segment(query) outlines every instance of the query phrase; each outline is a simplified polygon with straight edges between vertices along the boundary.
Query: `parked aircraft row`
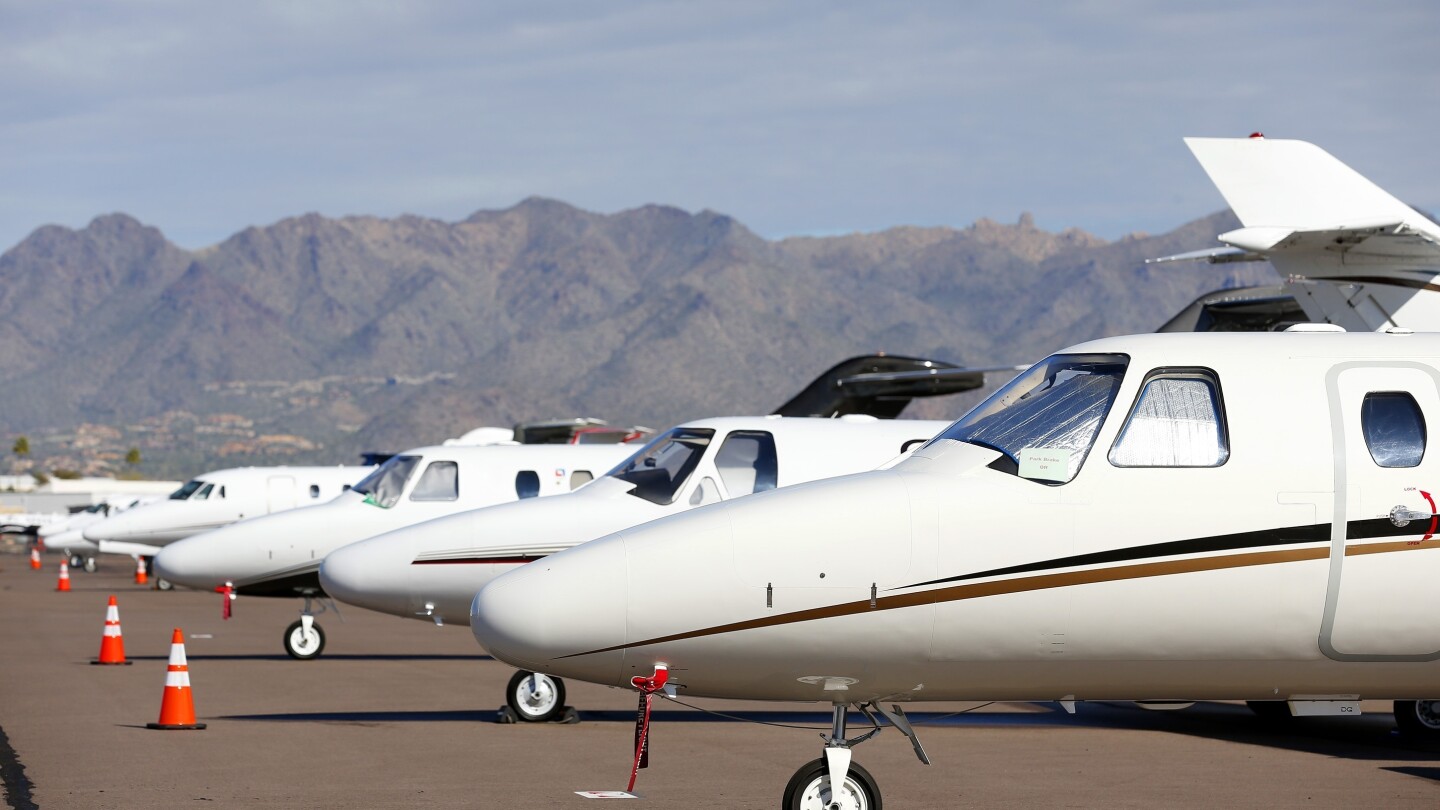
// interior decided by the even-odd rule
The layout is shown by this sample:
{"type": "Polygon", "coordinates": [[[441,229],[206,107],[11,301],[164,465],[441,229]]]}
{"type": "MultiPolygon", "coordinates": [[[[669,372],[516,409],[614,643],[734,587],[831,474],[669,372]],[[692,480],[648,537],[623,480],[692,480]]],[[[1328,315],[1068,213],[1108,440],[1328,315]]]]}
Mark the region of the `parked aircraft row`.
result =
{"type": "MultiPolygon", "coordinates": [[[[909,700],[1166,701],[1241,699],[1305,714],[1356,714],[1361,699],[1394,699],[1401,729],[1439,733],[1440,626],[1431,619],[1440,597],[1430,583],[1440,572],[1437,457],[1428,453],[1428,426],[1440,420],[1440,335],[1422,333],[1440,320],[1433,279],[1440,270],[1440,228],[1309,143],[1252,138],[1186,140],[1245,227],[1220,236],[1226,247],[1168,259],[1270,260],[1286,278],[1275,290],[1210,294],[1165,329],[1291,326],[1273,335],[1160,334],[1100,339],[1064,349],[1032,366],[953,424],[849,418],[741,417],[687,421],[643,445],[426,447],[396,455],[326,503],[235,523],[167,544],[156,559],[160,575],[177,583],[235,593],[305,598],[305,610],[283,636],[291,656],[311,659],[325,646],[313,607],[322,596],[438,624],[465,624],[494,657],[519,667],[506,700],[519,719],[547,719],[564,705],[563,677],[683,696],[830,702],[834,719],[819,758],[801,767],[784,791],[784,807],[879,807],[880,789],[850,753],[874,731],[847,737],[851,707],[879,730],[881,714],[929,761],[901,707],[909,700]]],[[[979,385],[979,372],[914,361],[908,367],[835,369],[786,406],[834,417],[866,406],[837,403],[836,392],[860,392],[892,418],[908,396],[979,385]]]]}

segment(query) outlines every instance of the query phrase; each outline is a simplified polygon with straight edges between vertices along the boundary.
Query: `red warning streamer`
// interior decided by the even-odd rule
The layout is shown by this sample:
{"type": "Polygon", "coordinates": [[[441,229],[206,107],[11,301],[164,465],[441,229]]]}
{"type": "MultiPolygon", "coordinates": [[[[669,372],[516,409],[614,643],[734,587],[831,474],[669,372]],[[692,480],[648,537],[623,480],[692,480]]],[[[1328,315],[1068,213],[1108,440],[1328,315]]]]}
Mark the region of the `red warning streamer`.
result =
{"type": "Polygon", "coordinates": [[[640,769],[648,767],[649,729],[653,694],[663,688],[668,679],[668,667],[663,664],[657,664],[653,676],[637,676],[632,678],[632,684],[640,693],[637,711],[635,734],[635,754],[629,781],[626,791],[632,791],[640,769]]]}
{"type": "Polygon", "coordinates": [[[231,618],[232,612],[232,603],[235,598],[235,590],[232,584],[228,583],[223,586],[219,586],[215,588],[216,592],[222,594],[222,619],[227,620],[231,618]]]}

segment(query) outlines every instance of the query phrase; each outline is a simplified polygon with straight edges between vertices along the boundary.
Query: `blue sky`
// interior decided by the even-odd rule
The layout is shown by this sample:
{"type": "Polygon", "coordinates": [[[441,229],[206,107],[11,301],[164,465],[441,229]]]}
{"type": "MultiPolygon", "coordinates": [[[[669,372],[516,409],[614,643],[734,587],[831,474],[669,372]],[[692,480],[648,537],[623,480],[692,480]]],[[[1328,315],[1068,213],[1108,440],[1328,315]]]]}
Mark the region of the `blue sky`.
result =
{"type": "Polygon", "coordinates": [[[1047,230],[1079,227],[1110,239],[1134,231],[1159,232],[1224,206],[1181,142],[1182,136],[1266,134],[1312,140],[1409,203],[1440,210],[1440,90],[1436,52],[1440,7],[1431,0],[1358,5],[1330,0],[1188,4],[1153,2],[982,3],[729,0],[722,2],[269,2],[199,3],[180,0],[99,0],[87,2],[0,0],[0,250],[48,222],[79,227],[103,212],[129,212],[189,249],[211,245],[244,228],[315,210],[326,215],[410,213],[451,220],[541,194],[605,213],[654,202],[728,213],[764,236],[877,230],[896,225],[965,225],[982,216],[1008,222],[1029,210],[1047,230]]]}

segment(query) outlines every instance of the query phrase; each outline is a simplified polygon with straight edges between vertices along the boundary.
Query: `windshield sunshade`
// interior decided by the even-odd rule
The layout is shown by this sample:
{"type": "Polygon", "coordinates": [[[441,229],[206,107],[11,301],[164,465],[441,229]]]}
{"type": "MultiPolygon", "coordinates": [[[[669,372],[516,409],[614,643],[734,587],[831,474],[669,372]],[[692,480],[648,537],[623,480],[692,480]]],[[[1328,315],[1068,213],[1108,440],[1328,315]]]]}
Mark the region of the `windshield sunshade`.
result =
{"type": "Polygon", "coordinates": [[[420,456],[399,455],[391,458],[361,481],[352,487],[353,491],[367,495],[365,502],[389,509],[398,502],[408,480],[420,462],[420,456]]]}
{"type": "Polygon", "coordinates": [[[1048,358],[1015,379],[933,440],[952,439],[1001,451],[1010,462],[1010,471],[1025,478],[1046,483],[1064,483],[1073,479],[1080,469],[1115,398],[1129,360],[1124,355],[1059,355],[1048,358]]]}
{"type": "Polygon", "coordinates": [[[635,485],[630,494],[660,505],[667,505],[674,502],[680,490],[698,465],[715,432],[711,429],[676,428],[658,437],[609,473],[609,476],[635,485]]]}

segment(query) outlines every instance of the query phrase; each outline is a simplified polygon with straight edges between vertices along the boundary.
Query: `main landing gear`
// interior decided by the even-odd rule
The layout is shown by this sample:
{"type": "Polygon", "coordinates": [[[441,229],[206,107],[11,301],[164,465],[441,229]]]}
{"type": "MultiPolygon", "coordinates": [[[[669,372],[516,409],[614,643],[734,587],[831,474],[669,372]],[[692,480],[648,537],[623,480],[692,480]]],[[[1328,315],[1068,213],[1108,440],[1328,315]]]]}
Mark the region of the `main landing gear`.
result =
{"type": "Polygon", "coordinates": [[[900,705],[892,705],[888,710],[874,701],[856,707],[872,724],[871,730],[853,739],[845,739],[847,704],[837,704],[833,710],[831,735],[821,735],[824,741],[823,756],[804,765],[790,779],[782,798],[782,807],[786,810],[882,810],[882,798],[874,778],[861,766],[852,762],[851,747],[867,740],[882,729],[874,714],[878,712],[910,740],[919,760],[927,766],[931,763],[900,705]]]}
{"type": "Polygon", "coordinates": [[[1399,732],[1403,735],[1418,740],[1433,740],[1440,739],[1440,700],[1402,701],[1396,700],[1393,705],[1394,715],[1399,732]]]}
{"type": "Polygon", "coordinates": [[[319,656],[323,651],[325,644],[325,635],[323,630],[315,620],[316,616],[333,608],[339,616],[338,607],[327,597],[322,597],[318,591],[308,590],[300,592],[304,602],[300,619],[288,626],[282,639],[287,654],[298,660],[310,660],[319,656]],[[319,604],[319,610],[314,610],[315,604],[319,604]]]}

